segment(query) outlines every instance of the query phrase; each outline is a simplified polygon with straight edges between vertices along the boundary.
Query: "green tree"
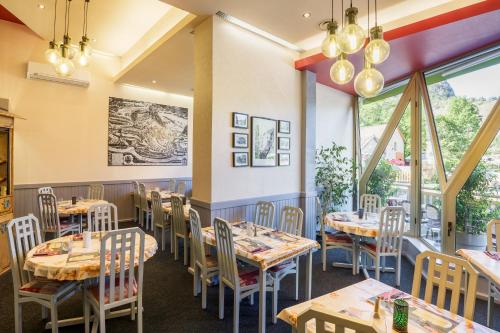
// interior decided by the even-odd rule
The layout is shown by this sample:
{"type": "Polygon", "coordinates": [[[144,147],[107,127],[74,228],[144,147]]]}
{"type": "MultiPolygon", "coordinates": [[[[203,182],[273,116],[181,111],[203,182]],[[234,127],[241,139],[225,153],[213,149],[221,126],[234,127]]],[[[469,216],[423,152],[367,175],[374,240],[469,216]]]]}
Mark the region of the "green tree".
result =
{"type": "Polygon", "coordinates": [[[367,193],[380,195],[383,203],[385,203],[389,197],[395,194],[396,190],[393,186],[397,176],[397,172],[390,163],[382,159],[381,159],[377,166],[371,175],[367,184],[367,193]]]}

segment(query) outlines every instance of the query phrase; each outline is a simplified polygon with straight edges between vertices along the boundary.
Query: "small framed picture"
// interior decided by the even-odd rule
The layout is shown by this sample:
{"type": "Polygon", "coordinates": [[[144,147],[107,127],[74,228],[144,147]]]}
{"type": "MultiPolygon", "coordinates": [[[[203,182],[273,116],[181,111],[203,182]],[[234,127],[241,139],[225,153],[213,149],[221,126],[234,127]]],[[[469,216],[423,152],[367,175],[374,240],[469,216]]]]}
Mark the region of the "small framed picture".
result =
{"type": "Polygon", "coordinates": [[[278,132],[281,133],[286,134],[290,134],[290,121],[279,120],[278,128],[278,132]]]}
{"type": "Polygon", "coordinates": [[[290,154],[288,153],[282,153],[278,154],[278,165],[281,166],[289,166],[290,164],[290,154]]]}
{"type": "Polygon", "coordinates": [[[247,148],[249,147],[248,140],[248,134],[242,133],[233,133],[233,148],[247,148]]]}
{"type": "Polygon", "coordinates": [[[248,114],[233,112],[232,125],[235,128],[239,128],[248,129],[248,114]]]}
{"type": "Polygon", "coordinates": [[[278,149],[281,150],[290,150],[290,138],[288,137],[278,137],[278,149]]]}
{"type": "Polygon", "coordinates": [[[244,167],[249,166],[248,152],[233,152],[233,167],[244,167]]]}

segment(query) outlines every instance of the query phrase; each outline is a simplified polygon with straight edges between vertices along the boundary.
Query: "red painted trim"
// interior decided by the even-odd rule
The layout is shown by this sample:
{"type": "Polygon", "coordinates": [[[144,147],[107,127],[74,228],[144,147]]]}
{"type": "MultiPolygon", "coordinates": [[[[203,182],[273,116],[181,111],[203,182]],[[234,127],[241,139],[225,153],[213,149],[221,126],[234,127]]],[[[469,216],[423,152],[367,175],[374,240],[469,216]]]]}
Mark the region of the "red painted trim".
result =
{"type": "Polygon", "coordinates": [[[21,21],[14,15],[4,7],[1,4],[0,6],[0,19],[19,24],[23,24],[23,25],[25,24],[21,21]]]}
{"type": "MultiPolygon", "coordinates": [[[[384,33],[384,38],[389,41],[423,31],[461,20],[497,10],[500,10],[500,0],[485,0],[485,1],[461,8],[410,24],[388,31],[384,33]]],[[[321,52],[295,61],[295,68],[298,70],[305,70],[309,66],[316,64],[326,59],[321,52]]]]}

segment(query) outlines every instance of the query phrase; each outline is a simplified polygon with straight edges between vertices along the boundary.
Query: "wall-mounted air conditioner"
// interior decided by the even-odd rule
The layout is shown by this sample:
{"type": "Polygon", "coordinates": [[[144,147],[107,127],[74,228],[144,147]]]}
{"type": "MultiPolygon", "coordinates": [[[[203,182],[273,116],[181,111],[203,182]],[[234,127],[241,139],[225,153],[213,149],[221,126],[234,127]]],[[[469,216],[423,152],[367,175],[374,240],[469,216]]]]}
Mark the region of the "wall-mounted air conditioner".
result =
{"type": "Polygon", "coordinates": [[[27,68],[27,79],[43,80],[66,84],[74,85],[84,87],[88,87],[90,83],[90,74],[87,70],[79,69],[75,70],[71,76],[67,77],[62,76],[58,75],[52,65],[33,62],[29,62],[27,68]]]}

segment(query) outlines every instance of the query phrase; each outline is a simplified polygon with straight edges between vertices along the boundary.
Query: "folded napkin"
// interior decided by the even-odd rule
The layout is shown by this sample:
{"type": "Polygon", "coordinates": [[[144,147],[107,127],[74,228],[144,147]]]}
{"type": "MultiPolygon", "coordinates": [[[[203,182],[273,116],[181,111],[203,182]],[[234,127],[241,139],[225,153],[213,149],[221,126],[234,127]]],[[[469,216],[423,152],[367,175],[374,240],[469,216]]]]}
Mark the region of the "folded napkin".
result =
{"type": "Polygon", "coordinates": [[[489,257],[497,261],[500,261],[500,254],[499,252],[495,252],[485,251],[483,252],[489,257]]]}
{"type": "Polygon", "coordinates": [[[337,213],[332,213],[332,218],[335,220],[344,222],[348,222],[350,221],[349,217],[345,214],[337,213]]]}

